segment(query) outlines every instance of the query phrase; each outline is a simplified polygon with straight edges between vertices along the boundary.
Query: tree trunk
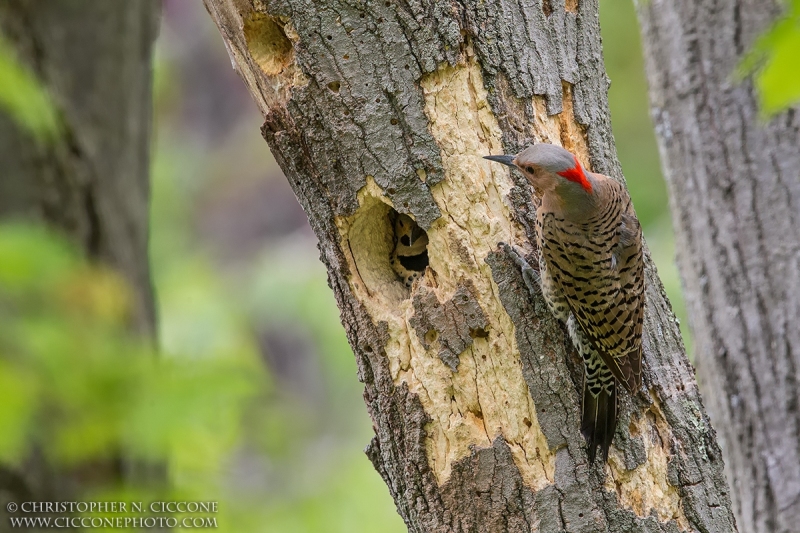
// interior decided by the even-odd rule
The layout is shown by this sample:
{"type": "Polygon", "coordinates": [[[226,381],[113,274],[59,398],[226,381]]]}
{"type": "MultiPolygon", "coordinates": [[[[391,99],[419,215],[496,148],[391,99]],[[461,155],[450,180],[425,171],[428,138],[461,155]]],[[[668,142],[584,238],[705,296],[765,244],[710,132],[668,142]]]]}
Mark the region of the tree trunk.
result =
{"type": "Polygon", "coordinates": [[[800,294],[800,117],[794,108],[765,122],[759,117],[757,97],[751,82],[736,83],[731,76],[742,56],[780,11],[778,2],[757,0],[683,0],[678,2],[653,0],[640,4],[653,114],[671,197],[679,264],[694,332],[698,372],[724,452],[736,516],[743,532],[797,532],[800,525],[800,294]]]}
{"type": "Polygon", "coordinates": [[[132,2],[109,2],[105,0],[4,0],[0,8],[0,29],[15,48],[21,61],[37,75],[52,97],[63,124],[63,135],[50,146],[40,146],[6,116],[0,116],[0,159],[3,164],[0,185],[0,218],[25,217],[43,220],[68,235],[91,257],[108,263],[124,275],[136,293],[135,326],[143,335],[155,335],[155,309],[150,279],[148,253],[149,189],[149,155],[152,109],[152,47],[158,31],[159,1],[139,0],[132,2]]]}
{"type": "Polygon", "coordinates": [[[609,122],[596,0],[417,2],[205,0],[237,69],[266,117],[262,132],[310,218],[359,370],[376,435],[366,452],[387,485],[410,532],[735,531],[720,454],[683,349],[676,323],[649,257],[645,346],[645,382],[648,392],[635,400],[626,395],[608,467],[588,464],[585,443],[579,431],[582,366],[565,335],[540,298],[529,296],[516,266],[498,247],[498,241],[526,244],[532,235],[531,191],[521,178],[483,160],[482,155],[514,152],[534,141],[556,142],[575,152],[587,167],[622,179],[609,122]],[[389,262],[394,240],[389,214],[394,210],[409,214],[428,232],[430,267],[409,290],[397,279],[389,262]]]}
{"type": "MultiPolygon", "coordinates": [[[[152,47],[157,34],[160,3],[155,0],[116,2],[104,0],[4,0],[0,6],[0,27],[20,59],[37,76],[52,98],[62,123],[61,135],[53,143],[42,145],[5,115],[0,115],[0,217],[40,220],[61,231],[82,247],[88,257],[108,263],[128,280],[135,296],[133,327],[143,335],[155,337],[155,316],[148,261],[149,177],[149,154],[152,108],[152,47]]],[[[105,461],[77,472],[64,472],[53,469],[36,452],[22,471],[0,467],[0,491],[9,493],[15,502],[30,500],[43,501],[74,498],[91,484],[116,482],[129,466],[105,461]]],[[[142,474],[138,464],[136,476],[150,476],[151,465],[142,474]]]]}

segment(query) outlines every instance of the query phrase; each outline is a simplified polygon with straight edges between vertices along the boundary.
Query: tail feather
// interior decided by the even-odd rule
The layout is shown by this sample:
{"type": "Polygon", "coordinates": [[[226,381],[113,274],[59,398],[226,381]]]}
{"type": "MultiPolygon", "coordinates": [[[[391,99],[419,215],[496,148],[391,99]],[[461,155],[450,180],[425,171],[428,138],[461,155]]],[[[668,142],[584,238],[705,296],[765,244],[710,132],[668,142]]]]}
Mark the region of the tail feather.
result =
{"type": "Polygon", "coordinates": [[[588,384],[584,383],[583,411],[581,431],[587,442],[590,461],[594,463],[596,456],[596,448],[600,446],[603,462],[607,461],[609,449],[612,442],[617,422],[618,413],[616,383],[612,380],[611,385],[599,390],[597,395],[593,395],[588,384]]]}

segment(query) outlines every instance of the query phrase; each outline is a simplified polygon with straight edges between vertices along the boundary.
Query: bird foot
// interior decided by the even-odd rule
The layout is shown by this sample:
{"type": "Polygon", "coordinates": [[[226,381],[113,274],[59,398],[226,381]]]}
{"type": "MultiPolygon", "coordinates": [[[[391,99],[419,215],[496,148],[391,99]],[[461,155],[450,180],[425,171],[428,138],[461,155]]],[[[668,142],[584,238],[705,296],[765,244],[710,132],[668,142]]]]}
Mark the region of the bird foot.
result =
{"type": "Polygon", "coordinates": [[[521,249],[504,242],[500,242],[499,245],[514,261],[520,268],[525,283],[530,293],[535,296],[541,294],[541,279],[539,273],[527,262],[521,249]]]}

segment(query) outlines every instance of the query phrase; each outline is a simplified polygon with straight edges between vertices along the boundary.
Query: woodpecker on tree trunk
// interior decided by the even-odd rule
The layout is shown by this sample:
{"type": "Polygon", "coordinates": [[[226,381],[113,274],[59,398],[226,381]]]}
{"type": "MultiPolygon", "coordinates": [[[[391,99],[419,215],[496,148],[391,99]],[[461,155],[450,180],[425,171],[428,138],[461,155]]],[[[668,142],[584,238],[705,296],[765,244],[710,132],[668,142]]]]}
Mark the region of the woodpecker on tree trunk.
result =
{"type": "Polygon", "coordinates": [[[629,393],[636,394],[641,385],[642,333],[644,305],[644,281],[641,228],[626,189],[613,179],[585,171],[574,155],[560,147],[544,143],[533,145],[516,155],[485,156],[490,160],[516,168],[526,177],[541,200],[537,213],[536,236],[539,253],[539,269],[538,273],[511,246],[503,245],[520,266],[529,289],[541,293],[553,314],[565,324],[573,344],[583,359],[585,370],[581,432],[587,440],[589,459],[594,462],[598,445],[606,462],[617,423],[617,386],[620,382],[629,393]]]}

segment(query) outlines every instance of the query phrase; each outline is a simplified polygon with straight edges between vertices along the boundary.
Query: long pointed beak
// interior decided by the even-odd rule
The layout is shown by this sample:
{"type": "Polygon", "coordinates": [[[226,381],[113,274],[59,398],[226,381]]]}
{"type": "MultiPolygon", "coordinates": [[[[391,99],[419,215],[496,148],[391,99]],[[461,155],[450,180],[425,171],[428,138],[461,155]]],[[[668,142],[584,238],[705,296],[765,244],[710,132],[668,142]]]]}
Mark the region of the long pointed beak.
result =
{"type": "Polygon", "coordinates": [[[491,155],[489,156],[484,156],[484,159],[504,164],[515,168],[514,159],[517,157],[514,155],[491,155]]]}

